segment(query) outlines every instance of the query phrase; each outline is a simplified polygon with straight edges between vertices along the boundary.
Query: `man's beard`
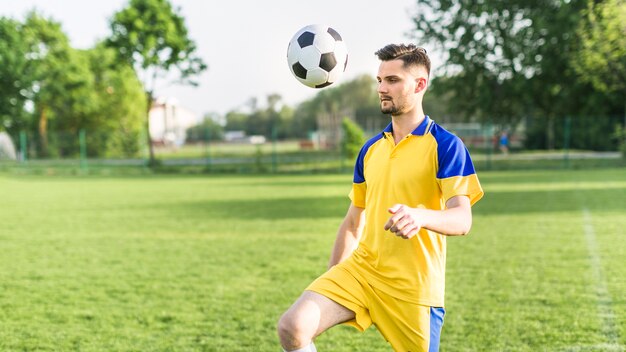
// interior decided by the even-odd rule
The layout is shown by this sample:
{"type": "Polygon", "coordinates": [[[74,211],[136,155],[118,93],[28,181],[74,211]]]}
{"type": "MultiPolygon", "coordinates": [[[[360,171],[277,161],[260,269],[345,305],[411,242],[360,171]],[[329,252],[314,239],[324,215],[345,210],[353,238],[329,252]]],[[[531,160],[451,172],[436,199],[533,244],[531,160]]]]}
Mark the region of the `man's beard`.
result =
{"type": "Polygon", "coordinates": [[[382,107],[381,105],[381,112],[384,114],[398,115],[399,109],[394,105],[393,105],[389,107],[382,107]]]}
{"type": "Polygon", "coordinates": [[[402,106],[396,106],[394,102],[391,100],[385,100],[387,101],[392,105],[384,108],[382,103],[381,101],[381,106],[380,108],[382,113],[385,114],[397,115],[401,112],[402,106]]]}

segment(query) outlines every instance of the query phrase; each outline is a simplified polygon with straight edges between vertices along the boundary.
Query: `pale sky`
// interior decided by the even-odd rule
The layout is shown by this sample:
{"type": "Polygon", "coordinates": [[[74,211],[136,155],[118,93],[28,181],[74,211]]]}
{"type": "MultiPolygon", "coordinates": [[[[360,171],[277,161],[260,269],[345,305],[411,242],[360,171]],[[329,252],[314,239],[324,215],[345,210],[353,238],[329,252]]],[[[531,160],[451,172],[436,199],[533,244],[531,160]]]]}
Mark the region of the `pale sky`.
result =
{"type": "MultiPolygon", "coordinates": [[[[306,25],[315,23],[326,24],[336,29],[342,36],[347,45],[349,56],[347,69],[339,83],[364,73],[376,76],[378,61],[373,52],[389,43],[410,42],[409,35],[413,30],[411,15],[415,10],[416,0],[324,0],[308,1],[286,0],[227,0],[223,1],[207,0],[171,0],[174,6],[180,8],[191,37],[197,45],[199,54],[209,66],[208,70],[200,76],[198,87],[171,86],[157,90],[157,95],[176,98],[182,106],[195,112],[200,116],[212,111],[222,114],[245,104],[252,97],[258,98],[259,104],[264,105],[266,96],[273,93],[280,94],[286,104],[293,106],[314,96],[317,90],[304,86],[293,77],[287,65],[286,54],[288,43],[295,32],[306,25]]],[[[127,5],[128,0],[0,0],[0,16],[23,20],[27,11],[36,8],[46,16],[60,22],[74,48],[88,48],[110,33],[108,23],[113,14],[127,5]]]]}

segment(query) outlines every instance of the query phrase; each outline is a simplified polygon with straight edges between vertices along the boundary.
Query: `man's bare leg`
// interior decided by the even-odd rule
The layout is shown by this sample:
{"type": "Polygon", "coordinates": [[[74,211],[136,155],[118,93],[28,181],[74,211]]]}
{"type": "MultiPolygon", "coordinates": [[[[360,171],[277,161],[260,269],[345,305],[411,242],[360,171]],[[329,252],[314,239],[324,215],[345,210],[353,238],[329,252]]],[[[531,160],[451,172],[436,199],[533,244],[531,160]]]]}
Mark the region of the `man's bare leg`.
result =
{"type": "Polygon", "coordinates": [[[355,313],[330,299],[320,294],[310,291],[304,291],[297,301],[286,311],[280,319],[278,325],[278,332],[281,344],[285,351],[291,351],[300,349],[311,344],[313,339],[329,328],[338,324],[351,320],[355,318],[355,313]]]}

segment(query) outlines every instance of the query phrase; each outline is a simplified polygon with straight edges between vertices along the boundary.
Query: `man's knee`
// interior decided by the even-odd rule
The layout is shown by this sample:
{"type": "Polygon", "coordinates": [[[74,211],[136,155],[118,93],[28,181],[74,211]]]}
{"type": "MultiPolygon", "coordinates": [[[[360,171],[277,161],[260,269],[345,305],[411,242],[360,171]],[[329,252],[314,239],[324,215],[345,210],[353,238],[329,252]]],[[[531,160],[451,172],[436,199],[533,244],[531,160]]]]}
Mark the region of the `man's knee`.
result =
{"type": "Polygon", "coordinates": [[[286,348],[297,348],[309,344],[313,339],[315,332],[305,321],[304,317],[290,310],[284,313],[279,320],[277,328],[281,344],[286,348]]]}

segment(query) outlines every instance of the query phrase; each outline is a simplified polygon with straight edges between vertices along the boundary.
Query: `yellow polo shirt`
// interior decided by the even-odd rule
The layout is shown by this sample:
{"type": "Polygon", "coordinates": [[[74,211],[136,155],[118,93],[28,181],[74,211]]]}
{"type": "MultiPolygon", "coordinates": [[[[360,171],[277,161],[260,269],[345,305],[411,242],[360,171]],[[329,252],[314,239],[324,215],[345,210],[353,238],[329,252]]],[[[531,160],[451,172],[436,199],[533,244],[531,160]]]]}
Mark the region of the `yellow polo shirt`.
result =
{"type": "Polygon", "coordinates": [[[410,206],[438,210],[445,209],[446,200],[458,195],[468,196],[472,205],[484,195],[468,152],[461,140],[435,123],[427,115],[422,123],[409,135],[396,145],[393,138],[391,124],[382,132],[365,143],[358,156],[355,167],[353,185],[350,198],[355,206],[365,208],[366,225],[358,247],[348,259],[339,264],[353,275],[367,282],[374,287],[394,297],[414,303],[428,306],[443,307],[444,303],[446,249],[446,236],[422,228],[417,235],[408,240],[396,236],[383,228],[391,215],[388,210],[392,205],[400,203],[410,206]]]}

